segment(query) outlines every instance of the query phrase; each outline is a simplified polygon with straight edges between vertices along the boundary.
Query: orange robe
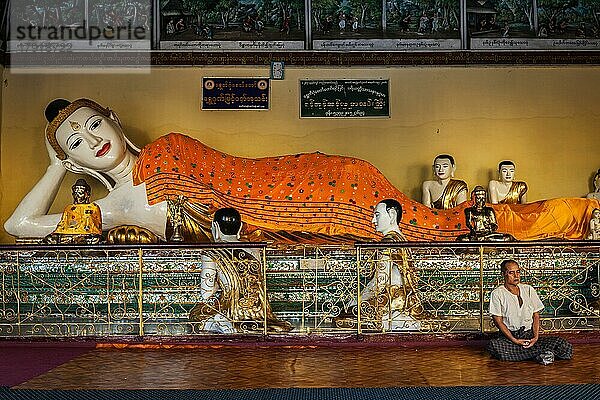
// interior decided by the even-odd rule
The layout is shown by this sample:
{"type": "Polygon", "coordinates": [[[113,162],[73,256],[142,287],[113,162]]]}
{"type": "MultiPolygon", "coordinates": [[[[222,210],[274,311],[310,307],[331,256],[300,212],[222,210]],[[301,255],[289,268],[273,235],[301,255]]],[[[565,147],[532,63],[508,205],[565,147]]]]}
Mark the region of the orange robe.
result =
{"type": "MultiPolygon", "coordinates": [[[[232,156],[211,148],[192,138],[171,132],[143,148],[134,170],[134,184],[146,183],[149,204],[154,204],[179,195],[185,195],[189,201],[202,203],[213,211],[222,207],[234,207],[240,212],[248,230],[261,230],[267,232],[303,233],[306,241],[310,242],[310,235],[343,238],[349,240],[372,240],[380,238],[371,224],[374,206],[383,199],[394,198],[403,206],[403,215],[400,227],[408,241],[454,241],[456,236],[467,232],[464,219],[464,208],[470,206],[470,201],[450,210],[433,210],[409,198],[397,189],[370,163],[354,158],[312,153],[253,159],[232,156]]],[[[591,210],[600,206],[597,200],[575,199],[563,199],[522,205],[494,205],[499,226],[498,231],[512,234],[519,240],[531,240],[551,237],[571,239],[584,238],[591,210]]]]}

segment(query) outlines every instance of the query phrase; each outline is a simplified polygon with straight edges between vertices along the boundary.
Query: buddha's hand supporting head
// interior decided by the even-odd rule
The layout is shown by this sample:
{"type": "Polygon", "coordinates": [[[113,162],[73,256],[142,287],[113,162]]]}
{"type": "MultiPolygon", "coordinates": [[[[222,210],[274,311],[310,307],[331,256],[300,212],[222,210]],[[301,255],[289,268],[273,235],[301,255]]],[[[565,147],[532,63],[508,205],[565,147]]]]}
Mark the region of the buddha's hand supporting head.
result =
{"type": "Polygon", "coordinates": [[[48,155],[50,162],[51,165],[56,166],[64,167],[63,160],[61,160],[58,156],[57,152],[54,147],[50,143],[46,137],[45,142],[45,144],[48,155]]]}

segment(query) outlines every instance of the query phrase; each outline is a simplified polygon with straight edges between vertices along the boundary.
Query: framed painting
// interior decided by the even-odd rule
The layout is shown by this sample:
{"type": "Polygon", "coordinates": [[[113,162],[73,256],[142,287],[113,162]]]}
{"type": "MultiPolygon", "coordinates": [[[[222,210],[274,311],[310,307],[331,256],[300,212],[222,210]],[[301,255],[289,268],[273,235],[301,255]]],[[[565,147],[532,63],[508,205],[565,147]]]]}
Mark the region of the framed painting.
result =
{"type": "Polygon", "coordinates": [[[383,2],[379,0],[351,0],[342,2],[327,0],[311,0],[312,48],[318,51],[370,51],[384,50],[391,51],[427,51],[461,49],[460,30],[460,0],[413,1],[407,0],[391,0],[383,2]]]}
{"type": "Polygon", "coordinates": [[[305,48],[305,4],[303,0],[160,0],[160,48],[174,50],[203,50],[207,51],[220,50],[269,51],[286,50],[301,50],[305,48]]]}

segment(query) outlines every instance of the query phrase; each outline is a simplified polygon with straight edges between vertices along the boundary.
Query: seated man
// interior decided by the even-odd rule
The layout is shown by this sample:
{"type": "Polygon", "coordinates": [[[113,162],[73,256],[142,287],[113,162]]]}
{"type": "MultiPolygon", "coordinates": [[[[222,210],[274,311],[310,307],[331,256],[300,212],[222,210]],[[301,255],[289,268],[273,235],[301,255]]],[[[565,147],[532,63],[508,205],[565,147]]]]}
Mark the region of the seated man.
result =
{"type": "Polygon", "coordinates": [[[525,182],[519,181],[514,181],[515,169],[515,165],[513,161],[506,160],[499,163],[498,169],[500,177],[500,180],[491,180],[488,187],[489,189],[490,202],[493,204],[523,204],[527,202],[527,198],[526,193],[528,188],[525,182]]]}
{"type": "Polygon", "coordinates": [[[456,241],[513,241],[514,239],[511,235],[496,232],[498,226],[495,215],[494,210],[490,207],[485,206],[486,192],[482,186],[477,186],[473,189],[471,197],[474,203],[471,207],[465,208],[464,212],[467,226],[470,232],[466,234],[458,236],[456,241]]]}
{"type": "MultiPolygon", "coordinates": [[[[203,302],[195,306],[190,312],[190,321],[201,322],[200,330],[223,333],[233,333],[243,331],[263,331],[264,313],[266,308],[268,330],[278,332],[285,332],[292,329],[289,323],[278,320],[271,310],[270,305],[264,295],[264,285],[260,255],[255,249],[249,250],[223,248],[210,250],[202,256],[202,269],[200,275],[200,291],[203,302]]],[[[212,235],[215,242],[239,242],[239,236],[242,226],[241,216],[238,211],[233,208],[222,208],[215,212],[211,228],[212,235]]]]}
{"type": "Polygon", "coordinates": [[[43,242],[49,244],[96,244],[100,242],[102,233],[102,219],[100,207],[94,203],[90,203],[91,188],[84,179],[78,179],[72,187],[73,204],[66,206],[64,210],[61,218],[55,230],[44,238],[43,242]]]}
{"type": "MultiPolygon", "coordinates": [[[[420,323],[416,320],[426,317],[416,288],[417,278],[413,270],[409,264],[408,255],[404,249],[388,250],[375,264],[372,272],[373,276],[361,292],[361,319],[366,327],[371,328],[389,330],[420,330],[420,323]]],[[[402,208],[399,202],[393,199],[384,199],[376,205],[372,221],[377,232],[384,235],[380,242],[396,243],[406,241],[399,228],[399,223],[402,217],[402,208]]],[[[349,304],[350,311],[341,314],[335,321],[337,327],[351,327],[357,315],[356,299],[349,304]]]]}
{"type": "Polygon", "coordinates": [[[433,165],[433,170],[437,180],[424,181],[422,185],[422,201],[425,206],[436,209],[447,209],[455,207],[467,200],[467,194],[468,190],[467,185],[464,181],[453,179],[456,168],[454,158],[449,155],[444,154],[436,156],[433,165]]]}
{"type": "Polygon", "coordinates": [[[548,364],[554,361],[555,357],[561,359],[571,359],[573,350],[571,344],[559,337],[539,337],[540,321],[539,312],[543,310],[544,306],[533,287],[529,285],[520,283],[520,268],[515,260],[504,260],[501,264],[501,271],[505,283],[491,292],[489,311],[500,332],[498,337],[491,340],[487,346],[487,350],[493,357],[505,361],[520,361],[533,359],[543,364],[548,364]]]}

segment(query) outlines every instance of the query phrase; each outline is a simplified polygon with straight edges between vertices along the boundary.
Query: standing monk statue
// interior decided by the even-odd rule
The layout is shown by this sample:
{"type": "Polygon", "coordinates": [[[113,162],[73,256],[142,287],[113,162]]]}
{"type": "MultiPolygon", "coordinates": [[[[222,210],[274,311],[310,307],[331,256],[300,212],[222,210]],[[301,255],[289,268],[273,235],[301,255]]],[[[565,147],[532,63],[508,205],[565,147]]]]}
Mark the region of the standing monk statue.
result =
{"type": "MultiPolygon", "coordinates": [[[[409,252],[405,249],[390,249],[383,250],[382,257],[372,264],[370,280],[362,289],[360,295],[360,304],[362,315],[363,326],[368,329],[399,330],[419,330],[421,326],[419,320],[424,319],[428,316],[419,297],[417,286],[418,279],[410,258],[409,252]]],[[[399,223],[402,219],[403,211],[399,202],[394,199],[384,199],[375,206],[372,221],[376,231],[383,235],[381,243],[398,243],[407,241],[400,230],[399,223]]],[[[358,303],[356,299],[348,304],[345,311],[333,319],[335,324],[338,328],[353,328],[356,323],[358,303]]]]}
{"type": "MultiPolygon", "coordinates": [[[[200,330],[223,333],[263,331],[265,319],[267,323],[266,331],[274,332],[288,332],[292,327],[290,323],[279,320],[273,313],[264,290],[265,284],[263,274],[265,266],[262,265],[260,253],[254,249],[240,249],[217,248],[207,250],[202,256],[201,262],[202,266],[200,277],[200,294],[203,301],[190,310],[190,320],[198,323],[200,330]]],[[[214,241],[218,243],[238,243],[242,224],[241,216],[235,208],[222,208],[215,212],[211,228],[214,241]]]]}

